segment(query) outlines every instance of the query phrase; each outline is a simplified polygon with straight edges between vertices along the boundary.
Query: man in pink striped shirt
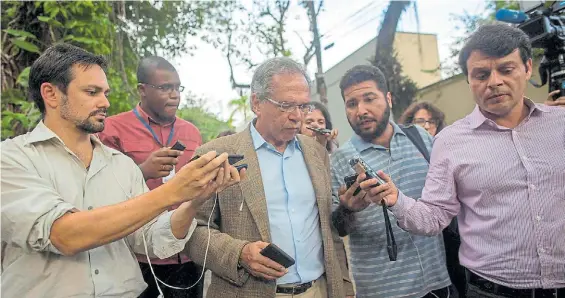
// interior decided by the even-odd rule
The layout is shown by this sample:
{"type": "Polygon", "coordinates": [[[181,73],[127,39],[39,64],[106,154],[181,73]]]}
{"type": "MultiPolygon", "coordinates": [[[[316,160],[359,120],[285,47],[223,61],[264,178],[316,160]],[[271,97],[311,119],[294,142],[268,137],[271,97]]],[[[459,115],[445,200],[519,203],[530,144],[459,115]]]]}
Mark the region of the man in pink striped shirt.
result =
{"type": "Polygon", "coordinates": [[[527,81],[532,75],[531,47],[528,36],[519,29],[500,24],[480,27],[469,39],[460,54],[459,61],[477,105],[471,114],[443,130],[436,137],[429,170],[421,199],[417,202],[398,191],[393,182],[386,174],[378,172],[387,184],[371,188],[377,181],[373,179],[363,182],[360,186],[368,192],[367,199],[377,203],[385,202],[398,219],[399,225],[409,232],[426,235],[437,235],[457,216],[462,243],[459,252],[461,264],[467,268],[467,297],[565,297],[565,108],[535,104],[524,96],[527,81]]]}

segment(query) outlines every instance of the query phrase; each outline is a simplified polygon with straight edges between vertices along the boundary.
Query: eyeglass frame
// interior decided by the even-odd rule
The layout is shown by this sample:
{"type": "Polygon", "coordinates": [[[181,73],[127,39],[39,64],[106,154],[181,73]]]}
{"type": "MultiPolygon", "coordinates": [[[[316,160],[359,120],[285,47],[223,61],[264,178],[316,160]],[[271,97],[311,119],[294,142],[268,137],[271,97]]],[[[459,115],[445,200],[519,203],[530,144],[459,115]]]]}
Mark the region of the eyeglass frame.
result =
{"type": "Polygon", "coordinates": [[[149,86],[160,91],[160,92],[169,93],[176,91],[183,92],[185,88],[184,86],[180,85],[178,85],[178,87],[173,84],[167,84],[159,85],[159,86],[147,83],[138,83],[140,84],[149,86]],[[171,88],[169,89],[171,90],[165,90],[165,87],[163,87],[168,85],[173,87],[171,88]]]}
{"type": "Polygon", "coordinates": [[[299,109],[301,113],[307,114],[310,113],[315,110],[315,106],[311,104],[310,103],[297,105],[298,104],[292,104],[285,102],[279,102],[274,100],[270,98],[264,98],[268,101],[279,108],[279,110],[286,113],[290,113],[294,112],[297,108],[299,109]],[[286,104],[290,105],[289,110],[286,110],[282,105],[286,104]],[[305,111],[302,109],[306,107],[308,107],[308,111],[305,111]]]}
{"type": "Polygon", "coordinates": [[[433,126],[437,127],[439,122],[437,119],[433,119],[433,118],[429,120],[426,120],[422,118],[417,118],[413,119],[412,123],[418,125],[425,126],[427,123],[429,126],[433,126]],[[421,123],[417,123],[416,120],[422,120],[421,123]]]}

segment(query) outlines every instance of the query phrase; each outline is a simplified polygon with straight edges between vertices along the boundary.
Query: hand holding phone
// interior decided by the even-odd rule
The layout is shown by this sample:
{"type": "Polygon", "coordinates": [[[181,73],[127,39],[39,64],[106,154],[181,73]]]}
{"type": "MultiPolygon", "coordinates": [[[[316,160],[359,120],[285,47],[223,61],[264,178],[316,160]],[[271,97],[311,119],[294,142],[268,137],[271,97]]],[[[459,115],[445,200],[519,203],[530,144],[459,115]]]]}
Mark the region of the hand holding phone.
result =
{"type": "MultiPolygon", "coordinates": [[[[238,162],[244,159],[244,155],[235,154],[231,154],[229,155],[228,156],[228,161],[230,165],[233,165],[238,162]]],[[[194,155],[190,161],[192,162],[200,157],[200,155],[194,155]]]]}
{"type": "Polygon", "coordinates": [[[183,151],[187,148],[186,147],[180,140],[176,140],[178,141],[171,147],[172,150],[183,151]]]}
{"type": "MultiPolygon", "coordinates": [[[[288,271],[283,265],[262,254],[262,252],[271,244],[261,241],[247,243],[242,250],[240,257],[239,262],[249,273],[256,277],[268,280],[275,280],[285,275],[288,271]]],[[[271,254],[273,248],[272,247],[265,251],[267,255],[278,258],[271,254]]]]}
{"type": "MultiPolygon", "coordinates": [[[[344,177],[344,181],[347,189],[351,188],[351,187],[355,182],[357,179],[359,174],[356,174],[352,175],[344,177]]],[[[357,188],[353,194],[353,196],[356,196],[361,190],[360,186],[359,188],[358,186],[357,188]]]]}
{"type": "Polygon", "coordinates": [[[369,167],[367,163],[362,159],[359,156],[358,158],[354,158],[349,161],[351,167],[355,170],[357,174],[360,174],[365,173],[367,177],[363,180],[375,179],[377,180],[377,184],[371,186],[371,187],[375,187],[386,183],[383,179],[379,177],[375,171],[369,167]]]}
{"type": "Polygon", "coordinates": [[[174,167],[178,162],[178,156],[182,155],[184,151],[177,151],[170,148],[165,147],[153,152],[152,152],[148,158],[142,163],[138,165],[143,174],[145,180],[150,179],[154,179],[166,177],[170,174],[174,167]]]}
{"type": "Polygon", "coordinates": [[[346,184],[345,186],[341,186],[338,192],[340,204],[348,210],[354,212],[358,212],[363,210],[371,204],[365,200],[366,193],[361,193],[361,189],[357,180],[359,180],[358,174],[354,174],[343,178],[346,184]],[[356,190],[353,189],[354,185],[357,185],[356,190]]]}
{"type": "Polygon", "coordinates": [[[269,245],[262,250],[261,249],[261,254],[266,257],[280,264],[286,268],[288,268],[291,266],[295,264],[295,260],[273,243],[270,243],[269,245]]]}

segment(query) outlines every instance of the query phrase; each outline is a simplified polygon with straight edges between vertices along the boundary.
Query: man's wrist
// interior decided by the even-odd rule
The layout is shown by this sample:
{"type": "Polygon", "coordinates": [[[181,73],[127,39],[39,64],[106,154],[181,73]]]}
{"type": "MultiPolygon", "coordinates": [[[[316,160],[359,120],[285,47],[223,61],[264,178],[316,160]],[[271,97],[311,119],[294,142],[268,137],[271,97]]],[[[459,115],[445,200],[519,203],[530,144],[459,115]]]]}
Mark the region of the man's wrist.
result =
{"type": "Polygon", "coordinates": [[[168,207],[174,206],[188,201],[182,195],[180,187],[175,182],[172,180],[151,191],[160,191],[162,199],[166,201],[168,207]]]}
{"type": "Polygon", "coordinates": [[[237,267],[238,270],[243,269],[247,270],[246,264],[247,263],[243,262],[243,253],[245,249],[246,246],[252,242],[246,242],[241,249],[238,260],[237,267]]]}
{"type": "Polygon", "coordinates": [[[144,161],[142,164],[141,162],[138,166],[142,173],[144,179],[146,182],[149,178],[150,179],[146,173],[145,168],[144,161]]]}

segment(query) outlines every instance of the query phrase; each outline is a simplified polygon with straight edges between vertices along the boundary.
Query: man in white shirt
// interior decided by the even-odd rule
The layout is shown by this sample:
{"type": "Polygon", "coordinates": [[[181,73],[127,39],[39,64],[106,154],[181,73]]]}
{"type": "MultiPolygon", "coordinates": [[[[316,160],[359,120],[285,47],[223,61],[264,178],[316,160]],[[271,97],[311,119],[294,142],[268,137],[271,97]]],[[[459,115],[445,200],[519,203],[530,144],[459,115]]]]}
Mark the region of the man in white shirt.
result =
{"type": "Polygon", "coordinates": [[[1,184],[2,294],[7,297],[137,297],[146,287],[133,252],[146,254],[150,257],[166,258],[181,251],[190,237],[195,227],[194,215],[201,204],[214,193],[238,182],[240,177],[236,169],[227,163],[227,154],[217,155],[212,151],[188,164],[163,186],[149,192],[139,169],[131,159],[119,152],[103,145],[93,134],[102,131],[109,103],[107,97],[109,88],[104,70],[105,59],[73,46],[61,44],[49,48],[30,68],[29,93],[43,114],[43,119],[33,131],[2,143],[1,184]],[[173,212],[165,211],[174,204],[182,204],[173,212]]]}

